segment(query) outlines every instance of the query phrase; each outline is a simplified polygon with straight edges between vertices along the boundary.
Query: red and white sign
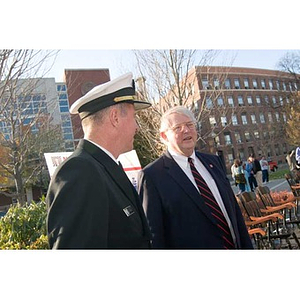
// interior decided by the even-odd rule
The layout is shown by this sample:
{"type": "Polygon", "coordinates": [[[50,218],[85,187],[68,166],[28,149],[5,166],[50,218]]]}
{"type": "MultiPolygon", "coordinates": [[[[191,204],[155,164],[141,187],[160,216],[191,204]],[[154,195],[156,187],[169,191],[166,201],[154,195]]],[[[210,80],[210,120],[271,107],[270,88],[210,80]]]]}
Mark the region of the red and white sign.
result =
{"type": "MultiPolygon", "coordinates": [[[[138,173],[141,169],[141,166],[137,155],[135,150],[133,150],[126,153],[120,155],[117,160],[120,161],[126,174],[134,186],[135,188],[137,184],[137,177],[138,173]]],[[[61,163],[73,153],[71,152],[58,152],[56,153],[44,153],[44,154],[49,172],[51,178],[57,166],[61,163]]]]}

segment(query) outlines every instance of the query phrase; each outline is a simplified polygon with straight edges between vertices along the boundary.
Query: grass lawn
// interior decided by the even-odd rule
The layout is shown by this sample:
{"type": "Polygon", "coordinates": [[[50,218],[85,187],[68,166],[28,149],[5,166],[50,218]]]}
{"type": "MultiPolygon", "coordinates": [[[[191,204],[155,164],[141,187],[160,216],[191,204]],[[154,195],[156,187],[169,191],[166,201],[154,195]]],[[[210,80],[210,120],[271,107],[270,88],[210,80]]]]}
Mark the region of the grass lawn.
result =
{"type": "Polygon", "coordinates": [[[287,173],[289,173],[289,169],[277,169],[277,171],[273,172],[269,172],[269,180],[280,179],[284,179],[285,177],[283,176],[287,173]]]}

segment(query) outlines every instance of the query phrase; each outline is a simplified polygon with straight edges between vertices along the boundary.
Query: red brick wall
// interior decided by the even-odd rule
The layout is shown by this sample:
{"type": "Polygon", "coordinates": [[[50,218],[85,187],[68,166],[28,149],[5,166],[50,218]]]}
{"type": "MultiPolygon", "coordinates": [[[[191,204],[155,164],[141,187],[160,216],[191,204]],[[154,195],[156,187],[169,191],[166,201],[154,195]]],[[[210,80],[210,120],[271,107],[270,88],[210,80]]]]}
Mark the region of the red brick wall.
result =
{"type": "MultiPolygon", "coordinates": [[[[81,97],[86,93],[93,87],[111,80],[110,77],[109,69],[65,69],[65,80],[67,87],[69,103],[70,107],[75,101],[81,97]]],[[[83,137],[83,133],[79,116],[77,115],[71,115],[74,137],[75,142],[83,137]]]]}

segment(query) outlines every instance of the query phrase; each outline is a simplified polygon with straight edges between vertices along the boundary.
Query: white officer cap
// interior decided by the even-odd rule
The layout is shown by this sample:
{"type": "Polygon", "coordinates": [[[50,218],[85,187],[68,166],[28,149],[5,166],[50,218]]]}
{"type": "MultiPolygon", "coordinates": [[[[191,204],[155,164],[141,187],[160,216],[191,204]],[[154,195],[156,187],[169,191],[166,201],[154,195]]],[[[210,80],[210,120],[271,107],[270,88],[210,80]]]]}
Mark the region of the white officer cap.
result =
{"type": "Polygon", "coordinates": [[[135,109],[138,110],[146,108],[152,105],[148,102],[142,101],[138,101],[136,95],[135,90],[135,86],[132,73],[127,73],[115,79],[95,87],[91,90],[85,95],[74,102],[70,108],[70,114],[79,114],[81,119],[82,119],[104,108],[120,103],[130,103],[134,104],[135,109]]]}

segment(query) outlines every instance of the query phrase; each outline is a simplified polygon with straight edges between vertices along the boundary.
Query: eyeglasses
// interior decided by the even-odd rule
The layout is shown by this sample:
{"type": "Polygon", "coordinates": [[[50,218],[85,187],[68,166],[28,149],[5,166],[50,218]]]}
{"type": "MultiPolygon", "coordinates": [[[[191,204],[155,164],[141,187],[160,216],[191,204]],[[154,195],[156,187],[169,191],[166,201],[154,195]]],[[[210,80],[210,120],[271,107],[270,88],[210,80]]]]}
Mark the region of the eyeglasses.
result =
{"type": "Polygon", "coordinates": [[[175,133],[179,133],[183,132],[186,127],[190,130],[195,130],[196,128],[196,124],[193,122],[188,122],[180,124],[174,126],[171,128],[168,129],[171,130],[175,132],[175,133]]]}

